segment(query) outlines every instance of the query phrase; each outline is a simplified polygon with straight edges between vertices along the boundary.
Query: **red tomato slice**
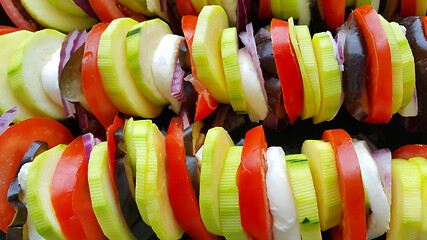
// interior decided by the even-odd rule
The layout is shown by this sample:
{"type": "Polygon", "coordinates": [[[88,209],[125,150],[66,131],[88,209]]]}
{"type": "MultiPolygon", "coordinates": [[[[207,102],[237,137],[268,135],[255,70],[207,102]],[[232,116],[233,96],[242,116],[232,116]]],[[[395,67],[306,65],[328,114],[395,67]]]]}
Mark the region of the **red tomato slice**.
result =
{"type": "Polygon", "coordinates": [[[93,113],[106,129],[112,124],[115,116],[118,115],[119,111],[111,101],[104,89],[97,63],[97,56],[100,39],[102,34],[109,25],[105,23],[99,23],[92,28],[87,37],[82,63],[82,89],[88,104],[93,113]]]}
{"type": "Polygon", "coordinates": [[[363,121],[370,123],[374,123],[378,124],[387,122],[391,119],[392,113],[392,74],[391,55],[387,37],[377,13],[373,7],[369,5],[364,5],[356,9],[353,13],[355,16],[356,20],[360,25],[363,31],[366,40],[368,52],[368,68],[367,85],[365,85],[367,88],[369,107],[368,117],[363,121]]]}
{"type": "Polygon", "coordinates": [[[13,0],[0,0],[0,3],[8,16],[12,21],[18,28],[30,31],[35,31],[37,30],[37,26],[34,22],[32,23],[25,19],[25,18],[21,13],[16,7],[13,2],[13,0]]]}
{"type": "Polygon", "coordinates": [[[175,2],[179,12],[182,15],[180,16],[192,15],[197,16],[198,14],[193,5],[191,1],[192,0],[176,0],[175,2]]]}
{"type": "Polygon", "coordinates": [[[416,157],[420,157],[427,158],[427,145],[419,144],[415,144],[413,145],[409,145],[403,146],[394,151],[392,154],[393,159],[397,158],[409,160],[411,158],[416,157]]]}
{"type": "Polygon", "coordinates": [[[278,74],[281,84],[285,109],[289,117],[291,124],[296,121],[301,114],[303,106],[302,97],[302,79],[297,59],[289,35],[289,27],[288,22],[276,19],[272,19],[271,24],[271,35],[273,51],[278,74]]]}
{"type": "MultiPolygon", "coordinates": [[[[345,17],[345,13],[346,1],[344,0],[321,0],[323,15],[327,28],[331,31],[335,33],[337,28],[344,24],[345,17]]],[[[318,3],[319,5],[319,0],[318,3]]]]}
{"type": "Polygon", "coordinates": [[[93,212],[89,190],[87,174],[88,168],[82,135],[68,145],[61,157],[54,174],[52,182],[51,195],[52,204],[64,235],[69,239],[106,239],[93,212]]]}
{"type": "Polygon", "coordinates": [[[401,8],[401,12],[400,13],[402,17],[416,16],[416,10],[417,0],[401,0],[401,5],[400,3],[401,8]]]}
{"type": "Polygon", "coordinates": [[[220,239],[220,238],[209,233],[206,229],[201,218],[199,205],[193,189],[191,179],[186,164],[186,160],[183,136],[183,126],[181,117],[174,117],[171,120],[166,137],[166,148],[168,160],[168,169],[173,169],[168,172],[168,189],[170,201],[173,210],[178,222],[187,234],[194,239],[220,239]]]}
{"type": "Polygon", "coordinates": [[[262,20],[263,19],[267,19],[271,18],[271,7],[270,0],[260,0],[259,2],[259,6],[258,19],[262,20]]]}
{"type": "Polygon", "coordinates": [[[423,17],[419,20],[421,20],[425,36],[427,39],[427,17],[423,17]]]}
{"type": "Polygon", "coordinates": [[[195,79],[197,75],[197,73],[195,66],[192,56],[192,45],[198,18],[197,16],[189,15],[185,16],[183,16],[181,22],[182,28],[187,44],[188,48],[190,52],[192,69],[192,74],[195,79]]]}
{"type": "Polygon", "coordinates": [[[115,156],[115,152],[117,147],[116,143],[114,139],[114,131],[122,125],[124,124],[124,119],[123,121],[120,117],[116,116],[112,125],[108,128],[106,136],[107,138],[108,149],[109,163],[114,188],[117,192],[115,181],[115,160],[116,162],[115,156]]]}
{"type": "Polygon", "coordinates": [[[329,141],[331,143],[335,153],[338,172],[340,193],[341,197],[342,217],[340,225],[333,230],[332,239],[349,240],[362,240],[366,239],[366,222],[364,196],[364,189],[359,162],[353,146],[352,138],[343,129],[337,129],[335,130],[328,130],[324,132],[322,139],[329,141]]]}
{"type": "Polygon", "coordinates": [[[0,36],[6,34],[14,32],[21,30],[19,29],[14,27],[6,26],[0,26],[0,36]]]}
{"type": "Polygon", "coordinates": [[[20,162],[30,146],[35,140],[46,142],[48,143],[49,149],[59,144],[69,144],[74,138],[68,129],[57,121],[44,118],[33,118],[18,123],[12,126],[1,135],[0,136],[0,166],[0,195],[0,228],[3,232],[7,232],[7,227],[13,219],[15,212],[14,208],[7,202],[7,193],[12,180],[15,175],[20,162]]]}
{"type": "Polygon", "coordinates": [[[204,90],[198,93],[198,98],[196,104],[195,116],[194,121],[195,122],[199,120],[203,120],[204,119],[212,113],[218,108],[219,104],[210,94],[207,89],[204,90]]]}
{"type": "Polygon", "coordinates": [[[115,19],[125,17],[124,15],[117,6],[115,0],[89,0],[90,3],[93,9],[102,22],[106,22],[108,23],[114,20],[115,19]]]}
{"type": "Polygon", "coordinates": [[[273,240],[272,225],[273,221],[269,211],[269,204],[267,196],[265,180],[266,166],[265,154],[267,150],[267,143],[262,125],[252,129],[246,133],[245,141],[243,146],[241,162],[237,171],[236,179],[236,183],[239,190],[239,203],[243,230],[252,238],[258,240],[273,240]]]}

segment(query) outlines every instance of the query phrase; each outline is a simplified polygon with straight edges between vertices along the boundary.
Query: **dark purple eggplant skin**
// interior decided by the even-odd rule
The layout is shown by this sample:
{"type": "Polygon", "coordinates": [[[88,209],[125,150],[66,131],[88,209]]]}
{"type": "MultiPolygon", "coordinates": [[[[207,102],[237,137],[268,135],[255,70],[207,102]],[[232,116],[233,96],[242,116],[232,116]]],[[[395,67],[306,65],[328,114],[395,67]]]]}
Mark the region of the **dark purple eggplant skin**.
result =
{"type": "Polygon", "coordinates": [[[186,156],[186,165],[191,181],[193,189],[194,192],[197,199],[198,200],[199,200],[199,196],[200,180],[200,174],[198,166],[198,163],[196,158],[192,156],[186,156]]]}
{"type": "Polygon", "coordinates": [[[347,109],[352,116],[359,121],[362,121],[368,116],[362,106],[362,96],[365,85],[367,69],[367,48],[365,39],[361,28],[354,18],[354,15],[351,15],[346,24],[341,27],[341,30],[346,30],[346,37],[344,49],[344,57],[343,88],[345,95],[344,103],[347,109]]]}
{"type": "MultiPolygon", "coordinates": [[[[418,115],[416,118],[416,123],[413,130],[425,133],[427,132],[427,40],[425,36],[424,31],[420,17],[406,17],[408,18],[399,19],[397,22],[402,25],[406,28],[406,36],[410,45],[414,57],[416,74],[416,84],[418,100],[418,115]]],[[[406,120],[410,121],[411,117],[406,120]]]]}
{"type": "Polygon", "coordinates": [[[130,229],[134,236],[138,239],[147,239],[151,237],[154,233],[150,226],[146,225],[142,219],[138,210],[136,202],[131,193],[128,177],[134,177],[132,176],[128,176],[126,170],[126,165],[124,157],[116,160],[115,165],[115,179],[121,210],[124,217],[130,229]]]}
{"type": "Polygon", "coordinates": [[[25,204],[21,202],[19,198],[19,194],[22,189],[19,183],[18,178],[18,174],[24,164],[32,162],[35,157],[48,149],[48,144],[44,142],[36,141],[32,143],[22,159],[19,165],[16,173],[12,181],[7,194],[8,203],[15,207],[16,211],[15,215],[13,220],[7,228],[6,239],[11,240],[22,240],[23,238],[24,224],[26,223],[28,214],[25,204]]]}
{"type": "Polygon", "coordinates": [[[273,51],[271,37],[271,33],[267,30],[265,28],[261,28],[257,33],[255,36],[256,46],[257,44],[257,50],[263,72],[264,78],[266,74],[267,75],[270,75],[277,76],[277,69],[274,57],[274,53],[273,51]]]}

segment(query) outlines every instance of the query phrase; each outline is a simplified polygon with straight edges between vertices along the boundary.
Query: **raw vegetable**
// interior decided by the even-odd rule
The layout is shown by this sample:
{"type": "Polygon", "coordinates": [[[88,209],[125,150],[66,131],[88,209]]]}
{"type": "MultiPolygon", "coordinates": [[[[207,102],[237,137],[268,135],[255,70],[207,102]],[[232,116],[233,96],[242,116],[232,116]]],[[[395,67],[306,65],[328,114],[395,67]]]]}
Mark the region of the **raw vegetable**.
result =
{"type": "Polygon", "coordinates": [[[344,0],[340,0],[336,1],[332,0],[318,0],[317,2],[319,9],[320,13],[322,14],[322,18],[325,20],[328,30],[335,32],[337,28],[338,28],[343,24],[344,24],[345,17],[345,13],[346,1],[344,0]]]}
{"type": "Polygon", "coordinates": [[[83,17],[87,16],[85,12],[80,8],[77,6],[73,0],[48,0],[48,2],[49,2],[57,8],[61,10],[74,16],[83,17]]]}
{"type": "Polygon", "coordinates": [[[226,239],[231,239],[229,240],[237,239],[249,239],[242,227],[241,220],[239,202],[239,192],[236,183],[236,173],[241,161],[242,146],[232,146],[228,151],[227,156],[224,162],[220,183],[219,190],[219,215],[221,224],[222,232],[226,239]]]}
{"type": "Polygon", "coordinates": [[[297,210],[294,195],[290,181],[288,169],[286,164],[285,153],[281,147],[268,147],[266,154],[266,159],[268,167],[266,174],[266,181],[267,193],[270,209],[273,219],[273,235],[275,239],[294,239],[296,240],[301,239],[300,228],[299,229],[297,210]]]}
{"type": "Polygon", "coordinates": [[[74,139],[71,133],[61,124],[51,119],[39,118],[32,118],[15,124],[0,136],[0,161],[1,165],[10,167],[0,168],[0,196],[0,214],[3,218],[0,218],[0,229],[5,232],[14,215],[14,208],[7,203],[7,192],[21,160],[32,143],[37,140],[48,143],[50,148],[62,143],[67,144],[74,139]]]}
{"type": "Polygon", "coordinates": [[[421,184],[421,177],[420,172],[417,166],[403,159],[392,159],[392,197],[391,214],[390,229],[387,233],[387,239],[393,240],[394,239],[418,239],[419,234],[422,222],[422,207],[421,184]]]}
{"type": "Polygon", "coordinates": [[[31,22],[25,19],[25,18],[16,6],[12,0],[0,0],[0,4],[1,4],[4,10],[14,24],[19,28],[25,30],[32,31],[36,31],[38,26],[37,23],[31,22]]]}
{"type": "Polygon", "coordinates": [[[55,30],[48,29],[37,32],[23,42],[14,52],[8,70],[8,80],[10,88],[17,98],[26,106],[37,112],[41,115],[54,119],[60,120],[65,118],[63,108],[51,100],[47,94],[43,90],[41,78],[41,72],[43,68],[57,50],[61,48],[62,43],[65,39],[65,35],[55,30]]]}
{"type": "Polygon", "coordinates": [[[368,147],[365,141],[355,141],[353,144],[358,158],[365,190],[368,196],[370,205],[370,212],[368,217],[367,215],[367,239],[374,239],[384,234],[389,229],[390,215],[390,206],[382,185],[377,164],[369,152],[368,147]]]}
{"type": "Polygon", "coordinates": [[[181,16],[192,15],[198,15],[195,8],[192,3],[191,0],[175,0],[175,2],[181,16]]]}
{"type": "Polygon", "coordinates": [[[19,29],[14,27],[6,26],[0,26],[0,36],[3,35],[15,32],[21,30],[19,29]]]}
{"type": "Polygon", "coordinates": [[[52,202],[50,201],[52,192],[51,186],[55,171],[62,154],[66,148],[66,145],[61,144],[37,156],[29,167],[27,179],[27,196],[29,217],[31,218],[37,231],[43,238],[52,239],[67,239],[63,233],[58,220],[55,215],[55,211],[52,202]]]}
{"type": "Polygon", "coordinates": [[[392,112],[392,69],[390,48],[388,42],[385,32],[377,13],[374,8],[369,5],[364,5],[353,12],[356,20],[360,25],[363,31],[366,40],[368,52],[368,63],[369,75],[368,80],[365,85],[367,91],[369,106],[369,112],[367,118],[363,121],[370,123],[384,123],[390,120],[392,112]]]}
{"type": "Polygon", "coordinates": [[[185,151],[184,147],[182,117],[175,117],[171,119],[171,121],[165,140],[168,162],[168,169],[175,169],[172,171],[168,171],[168,190],[170,202],[177,220],[186,233],[191,237],[195,239],[218,239],[214,235],[210,234],[206,229],[200,215],[198,197],[193,190],[189,172],[186,165],[185,151]]]}
{"type": "MultiPolygon", "coordinates": [[[[145,183],[145,189],[144,193],[146,197],[146,207],[148,219],[150,224],[159,239],[180,239],[183,234],[183,231],[176,219],[169,200],[169,194],[166,187],[167,185],[167,160],[165,143],[165,139],[164,137],[155,124],[150,124],[147,137],[147,169],[145,183]]],[[[137,174],[137,182],[139,176],[137,174]]]]}
{"type": "Polygon", "coordinates": [[[87,173],[87,163],[83,138],[86,136],[81,136],[77,138],[66,147],[58,162],[52,178],[51,189],[51,200],[54,211],[65,237],[69,239],[105,239],[104,235],[93,212],[88,186],[87,173]]]}
{"type": "Polygon", "coordinates": [[[406,145],[401,147],[394,151],[392,155],[394,159],[395,158],[399,158],[409,160],[410,158],[419,157],[427,158],[427,145],[421,144],[415,144],[411,145],[406,145]]]}
{"type": "Polygon", "coordinates": [[[135,25],[129,31],[126,37],[127,42],[126,47],[128,64],[133,78],[141,93],[157,106],[163,106],[168,103],[167,99],[163,96],[156,85],[155,79],[153,77],[152,67],[154,54],[159,45],[160,42],[165,35],[172,33],[167,23],[159,19],[152,19],[154,20],[145,21],[135,25]]]}
{"type": "Polygon", "coordinates": [[[314,34],[312,41],[319,72],[320,101],[319,112],[313,118],[313,123],[317,124],[324,121],[331,120],[340,109],[341,95],[341,76],[338,63],[335,57],[334,50],[331,38],[326,32],[314,34]]]}
{"type": "Polygon", "coordinates": [[[264,94],[265,88],[263,89],[260,83],[260,79],[258,78],[254,64],[251,57],[246,48],[240,49],[238,54],[240,70],[240,74],[242,78],[243,92],[244,93],[247,110],[250,120],[254,122],[258,122],[265,119],[267,115],[268,111],[268,107],[266,99],[264,94]]]}
{"type": "Polygon", "coordinates": [[[27,108],[26,105],[21,104],[18,99],[11,90],[8,84],[7,73],[10,61],[12,60],[14,50],[18,48],[24,41],[32,36],[32,33],[27,31],[19,31],[17,32],[11,33],[1,36],[0,37],[0,44],[2,48],[0,52],[0,58],[2,59],[2,63],[0,66],[0,93],[3,99],[0,102],[0,113],[3,113],[15,106],[19,106],[19,113],[14,121],[16,122],[38,116],[38,114],[33,110],[27,108]]]}
{"type": "Polygon", "coordinates": [[[239,47],[237,35],[237,29],[233,27],[224,29],[222,34],[221,41],[221,52],[224,69],[225,77],[227,85],[229,96],[230,102],[235,112],[242,113],[246,113],[246,104],[243,89],[242,82],[242,78],[240,72],[240,68],[238,56],[238,51],[239,47]]]}
{"type": "Polygon", "coordinates": [[[76,28],[79,30],[88,29],[96,23],[96,20],[86,15],[82,17],[73,15],[62,10],[56,7],[47,1],[43,0],[25,0],[21,1],[22,5],[35,20],[42,25],[47,27],[57,29],[66,32],[70,32],[76,28]]]}
{"type": "Polygon", "coordinates": [[[109,168],[108,159],[108,151],[106,142],[102,142],[94,147],[92,151],[88,167],[88,177],[89,187],[93,210],[101,228],[106,237],[110,239],[135,239],[128,227],[124,218],[121,212],[118,198],[115,192],[109,168]]]}
{"type": "Polygon", "coordinates": [[[297,120],[301,113],[303,105],[302,94],[302,84],[301,75],[295,51],[292,45],[289,34],[289,24],[286,22],[281,20],[273,19],[271,22],[271,37],[274,54],[275,62],[277,66],[277,72],[281,82],[284,105],[291,124],[297,120]]]}
{"type": "Polygon", "coordinates": [[[97,63],[99,42],[102,34],[108,26],[108,24],[101,23],[94,26],[88,34],[82,61],[81,75],[82,81],[82,89],[85,98],[92,112],[105,128],[106,130],[113,123],[114,117],[118,114],[119,110],[114,105],[105,91],[102,81],[97,63]]]}
{"type": "Polygon", "coordinates": [[[128,114],[133,116],[150,117],[154,117],[160,114],[161,108],[155,105],[145,96],[139,91],[137,86],[132,77],[126,58],[126,43],[125,38],[131,28],[137,24],[137,22],[128,18],[123,18],[112,21],[101,36],[98,52],[98,57],[97,62],[104,88],[111,100],[122,113],[128,114]]]}
{"type": "Polygon", "coordinates": [[[295,54],[297,58],[298,63],[301,74],[303,86],[303,106],[301,116],[302,119],[306,119],[312,117],[316,113],[316,109],[313,90],[311,86],[307,71],[304,63],[302,53],[299,47],[299,43],[297,39],[297,34],[295,28],[294,22],[292,17],[288,19],[289,25],[289,34],[292,46],[293,46],[295,54]]]}
{"type": "MultiPolygon", "coordinates": [[[[299,48],[301,53],[302,61],[306,70],[308,79],[307,84],[308,82],[309,86],[304,85],[304,89],[311,88],[314,100],[310,101],[311,98],[305,98],[304,104],[302,116],[303,119],[317,115],[319,111],[321,102],[321,95],[319,79],[318,65],[316,59],[311,38],[310,32],[307,26],[295,26],[295,32],[297,39],[299,48]],[[304,109],[308,109],[307,105],[314,105],[314,113],[313,115],[307,112],[304,115],[304,109]]],[[[303,82],[304,84],[307,82],[303,82]]]]}
{"type": "MultiPolygon", "coordinates": [[[[417,158],[413,158],[409,159],[409,162],[417,166],[420,172],[421,176],[421,189],[422,197],[421,195],[422,201],[422,219],[425,219],[427,215],[427,161],[425,158],[419,157],[415,157],[417,158]]],[[[421,226],[420,232],[419,239],[423,239],[427,237],[427,223],[424,221],[422,221],[421,226]]]]}
{"type": "Polygon", "coordinates": [[[314,140],[305,140],[300,151],[307,156],[308,161],[312,176],[317,198],[317,202],[319,211],[320,226],[323,232],[324,231],[340,224],[342,214],[341,205],[341,200],[335,156],[332,146],[329,142],[314,140]]]}
{"type": "Polygon", "coordinates": [[[29,222],[27,206],[26,195],[26,177],[24,183],[22,180],[22,172],[20,176],[21,169],[25,170],[28,166],[24,167],[22,166],[31,164],[31,163],[35,157],[48,149],[47,143],[43,142],[35,141],[31,145],[19,164],[17,171],[10,185],[7,195],[7,199],[8,203],[12,205],[16,210],[13,220],[7,228],[7,233],[6,237],[9,239],[23,239],[24,235],[31,231],[32,230],[26,230],[29,231],[25,233],[24,229],[24,225],[27,224],[27,228],[29,228],[29,222]]]}
{"type": "Polygon", "coordinates": [[[321,234],[316,195],[310,170],[307,158],[304,154],[298,154],[294,155],[286,155],[286,162],[289,174],[289,178],[292,188],[296,206],[301,235],[301,239],[322,239],[321,234]]]}
{"type": "Polygon", "coordinates": [[[217,235],[223,235],[220,220],[219,190],[220,186],[220,181],[224,162],[227,156],[229,148],[234,145],[233,141],[225,130],[221,127],[217,127],[209,130],[206,136],[203,148],[200,182],[200,194],[199,199],[201,216],[207,230],[211,233],[217,235]]]}
{"type": "Polygon", "coordinates": [[[256,239],[262,239],[269,240],[273,239],[273,234],[272,229],[273,220],[269,210],[269,205],[265,181],[266,167],[265,154],[267,150],[267,144],[262,126],[259,126],[252,129],[247,132],[243,146],[241,162],[237,171],[236,182],[239,189],[239,203],[242,223],[242,227],[249,237],[256,239]]]}
{"type": "Polygon", "coordinates": [[[335,130],[328,130],[324,132],[322,139],[329,141],[334,149],[338,173],[341,200],[342,216],[340,225],[332,229],[333,230],[332,237],[334,239],[366,239],[365,197],[360,168],[355,150],[354,149],[351,137],[342,129],[337,129],[335,130]]]}
{"type": "MultiPolygon", "coordinates": [[[[171,34],[166,34],[160,41],[156,49],[153,54],[153,60],[151,70],[152,68],[153,79],[158,89],[162,95],[171,104],[170,107],[176,114],[179,114],[181,107],[181,102],[177,98],[172,95],[173,88],[177,84],[172,81],[175,79],[175,71],[177,66],[180,68],[179,63],[177,64],[178,59],[179,47],[184,40],[183,37],[171,34]]],[[[180,78],[182,85],[180,89],[183,95],[183,78],[185,73],[181,69],[182,75],[177,77],[180,78]]],[[[150,39],[153,39],[152,34],[150,39]]]]}
{"type": "MultiPolygon", "coordinates": [[[[115,163],[116,159],[115,158],[115,154],[117,147],[114,137],[114,132],[125,123],[124,122],[123,120],[117,116],[115,116],[113,124],[109,127],[108,127],[106,135],[108,147],[108,159],[110,168],[111,176],[113,180],[113,186],[115,186],[115,178],[114,180],[115,172],[115,163]]],[[[114,190],[117,192],[117,189],[114,190]]]]}
{"type": "Polygon", "coordinates": [[[220,46],[221,37],[223,29],[228,28],[228,21],[227,16],[222,7],[215,5],[204,7],[198,18],[197,25],[194,35],[194,40],[191,46],[192,50],[192,55],[197,73],[197,79],[201,81],[207,88],[214,98],[221,103],[229,103],[229,99],[221,57],[220,46]]]}

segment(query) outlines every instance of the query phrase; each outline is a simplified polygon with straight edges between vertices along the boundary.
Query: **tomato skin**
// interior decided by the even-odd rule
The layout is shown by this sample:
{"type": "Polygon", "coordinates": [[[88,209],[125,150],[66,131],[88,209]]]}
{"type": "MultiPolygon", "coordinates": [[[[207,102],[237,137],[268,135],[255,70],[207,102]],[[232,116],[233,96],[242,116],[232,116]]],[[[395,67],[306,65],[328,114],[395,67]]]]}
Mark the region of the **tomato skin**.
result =
{"type": "Polygon", "coordinates": [[[115,181],[115,163],[116,161],[115,154],[117,147],[114,137],[114,131],[124,124],[124,120],[117,116],[115,116],[113,124],[109,127],[108,128],[106,136],[107,138],[108,149],[109,165],[110,167],[113,184],[115,190],[117,194],[117,191],[115,181]]]}
{"type": "Polygon", "coordinates": [[[89,0],[90,4],[95,12],[102,22],[105,22],[109,23],[115,19],[125,17],[124,15],[116,5],[116,1],[114,0],[89,0]]]}
{"type": "Polygon", "coordinates": [[[377,13],[373,7],[369,5],[364,5],[354,10],[353,14],[360,25],[367,43],[368,57],[367,64],[369,68],[367,76],[367,82],[365,86],[367,88],[369,107],[368,117],[363,121],[370,123],[379,124],[388,122],[391,118],[392,114],[392,74],[391,55],[387,37],[377,13]]]}
{"type": "Polygon", "coordinates": [[[328,30],[333,31],[331,32],[335,33],[337,28],[344,24],[345,17],[345,13],[346,1],[344,0],[322,0],[322,8],[323,14],[328,30]]]}
{"type": "Polygon", "coordinates": [[[0,166],[0,195],[0,228],[3,232],[7,232],[7,227],[13,219],[15,212],[14,208],[7,202],[7,193],[11,182],[23,157],[32,143],[36,140],[46,142],[48,143],[49,149],[59,144],[69,144],[74,138],[68,129],[57,121],[44,118],[32,118],[18,123],[12,126],[1,135],[0,136],[0,166]]]}
{"type": "Polygon", "coordinates": [[[105,23],[99,23],[92,28],[87,37],[82,63],[82,90],[90,108],[96,117],[106,129],[112,124],[115,116],[118,115],[119,111],[112,102],[105,91],[99,71],[97,63],[97,56],[100,39],[102,34],[109,25],[105,23]]]}
{"type": "Polygon", "coordinates": [[[206,229],[201,218],[199,205],[193,189],[191,179],[186,164],[186,160],[183,136],[183,125],[181,117],[174,117],[171,120],[166,137],[166,147],[168,163],[168,169],[172,169],[172,171],[168,171],[168,189],[170,202],[176,218],[180,225],[189,236],[194,239],[220,239],[220,238],[209,233],[206,229]]]}
{"type": "Polygon", "coordinates": [[[241,162],[238,168],[236,178],[236,183],[239,190],[239,203],[243,230],[252,238],[256,240],[273,240],[272,225],[273,221],[269,210],[269,206],[266,189],[265,178],[267,167],[266,165],[265,154],[267,150],[267,143],[262,125],[249,130],[246,134],[242,152],[241,162]]]}
{"type": "Polygon", "coordinates": [[[421,144],[412,144],[414,145],[409,145],[403,146],[394,151],[392,154],[393,159],[397,158],[409,160],[410,158],[419,157],[427,158],[427,145],[421,144]]]}
{"type": "Polygon", "coordinates": [[[176,0],[175,2],[181,16],[192,15],[197,16],[198,14],[191,1],[192,0],[176,0]]]}
{"type": "Polygon", "coordinates": [[[196,103],[195,117],[194,122],[199,121],[197,120],[202,120],[208,116],[218,108],[219,104],[210,94],[207,89],[204,89],[204,90],[198,93],[198,99],[196,103]]]}
{"type": "Polygon", "coordinates": [[[18,28],[30,31],[34,31],[33,32],[37,30],[37,25],[26,20],[25,18],[16,7],[13,2],[13,0],[0,0],[0,3],[8,16],[12,21],[18,28]]]}
{"type": "Polygon", "coordinates": [[[258,19],[262,20],[263,19],[267,19],[271,18],[271,9],[270,0],[260,0],[259,3],[260,7],[259,5],[258,19]]]}
{"type": "Polygon", "coordinates": [[[272,19],[271,24],[271,35],[274,57],[277,68],[277,72],[280,79],[283,98],[285,108],[290,120],[291,124],[296,121],[301,114],[303,106],[302,93],[302,79],[297,59],[289,35],[289,24],[285,21],[276,19],[272,19]]]}
{"type": "Polygon", "coordinates": [[[69,239],[106,239],[93,212],[89,190],[87,174],[88,168],[82,136],[81,135],[67,146],[58,164],[53,178],[51,191],[52,191],[51,199],[54,210],[64,235],[69,239]]]}
{"type": "Polygon", "coordinates": [[[322,139],[329,141],[334,149],[338,172],[338,177],[341,199],[342,215],[341,224],[333,229],[332,239],[355,240],[366,240],[366,222],[364,197],[364,190],[360,167],[356,153],[353,146],[352,138],[343,129],[336,129],[334,130],[328,130],[324,132],[322,139]]]}
{"type": "Polygon", "coordinates": [[[417,0],[401,0],[401,5],[400,3],[401,9],[400,13],[402,17],[416,16],[417,15],[416,12],[417,0]]]}
{"type": "Polygon", "coordinates": [[[19,29],[14,27],[6,26],[0,26],[0,36],[3,35],[14,32],[21,30],[19,29]]]}

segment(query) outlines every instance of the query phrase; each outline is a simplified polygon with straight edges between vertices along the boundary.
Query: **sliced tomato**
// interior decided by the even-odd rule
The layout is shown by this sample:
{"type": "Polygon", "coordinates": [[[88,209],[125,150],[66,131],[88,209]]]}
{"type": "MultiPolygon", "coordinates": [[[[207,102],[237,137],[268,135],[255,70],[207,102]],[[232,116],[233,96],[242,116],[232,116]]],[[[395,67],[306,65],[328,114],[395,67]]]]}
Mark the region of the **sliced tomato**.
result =
{"type": "Polygon", "coordinates": [[[270,0],[259,0],[259,5],[258,20],[267,19],[271,18],[271,7],[270,0]]]}
{"type": "Polygon", "coordinates": [[[390,48],[387,37],[378,15],[374,8],[369,5],[364,5],[354,10],[353,13],[357,22],[358,22],[362,29],[367,44],[368,56],[367,65],[368,63],[368,72],[367,81],[365,85],[367,90],[369,109],[368,117],[364,120],[365,122],[379,124],[388,122],[391,118],[392,114],[392,69],[390,48]]]}
{"type": "Polygon", "coordinates": [[[242,152],[241,162],[238,168],[236,178],[236,183],[239,190],[239,203],[241,215],[242,226],[244,230],[251,238],[256,239],[270,240],[273,239],[272,226],[273,221],[269,209],[269,204],[267,196],[266,186],[265,182],[266,166],[265,154],[267,150],[267,143],[262,125],[249,130],[246,134],[242,152]]]}
{"type": "Polygon", "coordinates": [[[277,67],[277,72],[280,79],[283,98],[285,108],[290,120],[291,124],[296,121],[301,114],[303,106],[302,97],[302,80],[298,62],[289,36],[289,24],[285,21],[276,19],[272,19],[271,24],[271,36],[275,62],[277,67]]]}
{"type": "Polygon", "coordinates": [[[204,89],[204,90],[198,93],[198,98],[196,104],[195,117],[194,122],[199,121],[197,120],[202,120],[208,116],[212,113],[218,108],[219,104],[210,94],[207,89],[204,89]]]}
{"type": "Polygon", "coordinates": [[[126,7],[118,3],[114,0],[89,0],[90,3],[93,9],[101,21],[109,23],[115,19],[119,18],[128,17],[132,18],[138,21],[142,21],[146,18],[142,15],[133,11],[126,7]]]}
{"type": "Polygon", "coordinates": [[[198,14],[191,1],[192,0],[176,0],[175,2],[179,12],[182,15],[180,16],[192,15],[197,16],[198,14]]]}
{"type": "Polygon", "coordinates": [[[106,129],[112,124],[115,116],[118,115],[119,111],[112,102],[105,91],[99,71],[97,61],[97,56],[100,39],[102,34],[109,25],[106,23],[99,23],[92,28],[87,37],[82,63],[81,76],[82,74],[82,89],[88,104],[91,110],[96,117],[106,129]]]}
{"type": "Polygon", "coordinates": [[[0,0],[0,3],[8,16],[17,27],[21,29],[31,31],[35,31],[37,30],[37,26],[34,22],[30,22],[27,20],[25,18],[14,4],[12,0],[0,0]]]}
{"type": "Polygon", "coordinates": [[[359,162],[353,145],[352,139],[347,132],[341,129],[337,129],[335,130],[328,130],[324,132],[322,139],[329,141],[334,149],[338,172],[340,193],[341,197],[342,217],[340,225],[334,229],[332,235],[333,239],[347,240],[366,239],[366,222],[364,189],[359,162]]]}
{"type": "Polygon", "coordinates": [[[33,118],[18,123],[12,126],[1,135],[0,136],[0,166],[0,195],[0,230],[7,232],[7,227],[14,217],[15,211],[12,205],[8,204],[7,197],[7,193],[12,180],[16,173],[20,162],[30,146],[36,140],[48,143],[49,149],[59,144],[69,144],[74,138],[68,129],[57,121],[44,118],[33,118]]]}
{"type": "Polygon", "coordinates": [[[420,18],[420,19],[422,23],[423,28],[426,39],[427,37],[427,17],[424,17],[420,18]]]}
{"type": "Polygon", "coordinates": [[[402,17],[416,16],[417,15],[416,12],[417,0],[401,0],[401,2],[400,6],[401,10],[400,13],[402,17]]]}
{"type": "MultiPolygon", "coordinates": [[[[322,7],[321,8],[323,12],[323,16],[326,23],[327,28],[334,33],[335,33],[337,28],[344,24],[345,17],[345,13],[346,1],[344,0],[321,0],[322,7]]],[[[319,0],[318,0],[318,4],[319,4],[319,0]]]]}
{"type": "Polygon", "coordinates": [[[166,148],[168,160],[168,169],[172,169],[168,173],[168,191],[171,205],[178,222],[187,234],[194,239],[220,239],[220,238],[209,233],[206,229],[201,218],[199,204],[193,189],[191,179],[186,164],[186,159],[183,136],[183,125],[181,117],[174,117],[171,120],[166,137],[166,148]]]}
{"type": "Polygon", "coordinates": [[[14,32],[21,30],[19,29],[14,27],[6,26],[0,26],[0,36],[6,34],[14,32]]]}
{"type": "Polygon", "coordinates": [[[124,120],[117,116],[116,116],[113,123],[109,128],[108,126],[107,135],[106,133],[108,148],[109,163],[113,184],[113,185],[116,190],[115,177],[115,164],[116,160],[115,158],[115,154],[117,147],[114,137],[114,133],[118,128],[124,124],[124,120]]]}
{"type": "Polygon", "coordinates": [[[181,22],[182,28],[187,44],[188,48],[190,52],[192,69],[192,73],[193,77],[197,78],[197,73],[194,62],[192,56],[192,45],[196,27],[197,26],[198,16],[188,15],[187,16],[183,16],[181,22]]]}
{"type": "Polygon", "coordinates": [[[106,239],[94,214],[92,207],[87,176],[88,172],[88,168],[82,135],[69,144],[63,153],[55,171],[52,182],[51,195],[51,201],[62,230],[67,239],[106,239]]]}
{"type": "Polygon", "coordinates": [[[410,158],[419,157],[427,158],[427,145],[421,144],[412,144],[414,145],[409,145],[403,146],[399,148],[392,153],[393,158],[397,158],[409,160],[410,158]]]}

